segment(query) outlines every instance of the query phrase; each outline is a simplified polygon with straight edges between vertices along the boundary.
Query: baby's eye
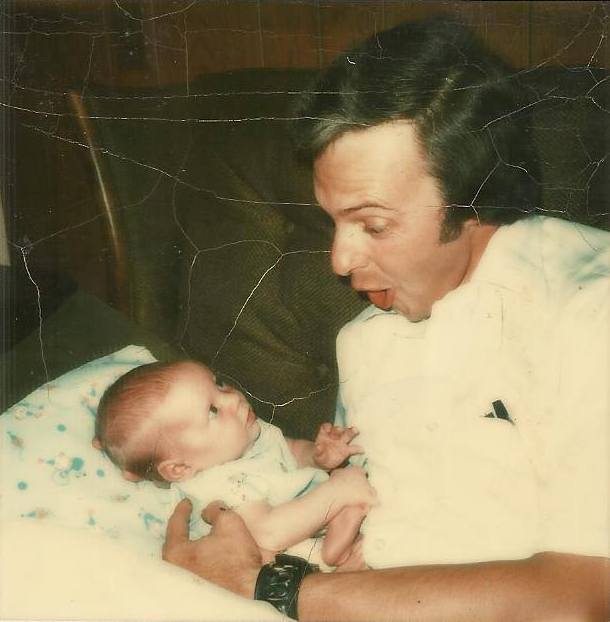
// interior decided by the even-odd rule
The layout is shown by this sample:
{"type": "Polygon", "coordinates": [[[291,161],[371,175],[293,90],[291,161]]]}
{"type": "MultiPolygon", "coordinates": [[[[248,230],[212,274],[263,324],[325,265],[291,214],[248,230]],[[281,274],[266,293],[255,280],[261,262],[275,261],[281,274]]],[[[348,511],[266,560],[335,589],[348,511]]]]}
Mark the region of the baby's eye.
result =
{"type": "Polygon", "coordinates": [[[217,417],[218,413],[218,411],[217,407],[213,406],[211,406],[209,410],[208,415],[209,419],[213,419],[217,417]]]}

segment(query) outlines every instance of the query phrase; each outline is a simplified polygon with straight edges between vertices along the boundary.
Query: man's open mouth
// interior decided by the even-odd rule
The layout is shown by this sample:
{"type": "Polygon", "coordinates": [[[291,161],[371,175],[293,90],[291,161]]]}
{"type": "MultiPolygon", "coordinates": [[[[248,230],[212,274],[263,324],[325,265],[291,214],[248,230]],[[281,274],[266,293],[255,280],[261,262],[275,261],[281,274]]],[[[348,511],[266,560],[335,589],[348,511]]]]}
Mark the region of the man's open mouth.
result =
{"type": "Polygon", "coordinates": [[[384,310],[388,310],[392,307],[394,299],[394,294],[393,290],[389,289],[361,292],[366,295],[369,301],[376,306],[384,310]]]}

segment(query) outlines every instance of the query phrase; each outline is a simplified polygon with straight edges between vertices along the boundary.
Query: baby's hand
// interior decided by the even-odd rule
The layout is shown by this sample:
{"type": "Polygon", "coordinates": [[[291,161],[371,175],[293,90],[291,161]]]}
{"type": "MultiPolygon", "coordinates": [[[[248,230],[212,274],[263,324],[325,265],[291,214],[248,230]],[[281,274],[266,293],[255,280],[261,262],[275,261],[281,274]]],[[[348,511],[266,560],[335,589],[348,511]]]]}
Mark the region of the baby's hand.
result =
{"type": "Polygon", "coordinates": [[[353,466],[349,466],[345,468],[334,470],[330,476],[330,484],[335,487],[335,500],[342,505],[361,505],[367,510],[378,503],[376,490],[370,485],[365,472],[361,467],[353,466]]]}
{"type": "Polygon", "coordinates": [[[314,443],[314,449],[313,458],[316,465],[321,468],[327,470],[331,470],[337,468],[348,458],[353,455],[365,453],[363,449],[360,445],[352,445],[351,442],[358,433],[357,429],[352,427],[346,428],[331,425],[330,423],[324,423],[320,428],[314,443]]]}

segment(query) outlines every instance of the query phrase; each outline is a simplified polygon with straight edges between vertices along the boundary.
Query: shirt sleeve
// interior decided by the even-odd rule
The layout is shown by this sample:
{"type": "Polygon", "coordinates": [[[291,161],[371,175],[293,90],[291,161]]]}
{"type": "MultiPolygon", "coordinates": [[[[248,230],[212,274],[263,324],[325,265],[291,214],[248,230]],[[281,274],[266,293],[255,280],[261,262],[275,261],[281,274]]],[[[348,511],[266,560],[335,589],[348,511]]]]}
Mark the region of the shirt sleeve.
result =
{"type": "Polygon", "coordinates": [[[346,412],[343,403],[340,390],[339,390],[337,398],[335,414],[334,423],[335,426],[346,427],[347,425],[346,412]]]}
{"type": "MultiPolygon", "coordinates": [[[[358,326],[358,322],[352,322],[341,329],[337,338],[336,347],[336,352],[339,375],[339,384],[334,422],[335,426],[347,427],[354,424],[350,420],[347,404],[346,392],[349,390],[349,386],[354,384],[357,374],[357,361],[362,361],[358,326]]],[[[349,463],[368,470],[368,462],[366,456],[362,454],[358,454],[349,457],[349,463]]]]}
{"type": "Polygon", "coordinates": [[[558,326],[559,375],[552,414],[553,421],[548,438],[548,473],[541,483],[540,514],[541,550],[590,555],[610,556],[609,482],[610,478],[609,461],[610,438],[608,381],[610,377],[609,360],[610,291],[608,278],[601,278],[583,286],[564,308],[558,326]]]}

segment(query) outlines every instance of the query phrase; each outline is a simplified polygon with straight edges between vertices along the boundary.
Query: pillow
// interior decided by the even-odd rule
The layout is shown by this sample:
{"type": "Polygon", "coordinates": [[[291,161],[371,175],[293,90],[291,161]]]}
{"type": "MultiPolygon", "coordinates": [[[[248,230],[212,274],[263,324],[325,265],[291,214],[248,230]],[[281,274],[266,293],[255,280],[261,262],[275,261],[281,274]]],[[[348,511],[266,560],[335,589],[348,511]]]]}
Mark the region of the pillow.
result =
{"type": "Polygon", "coordinates": [[[128,620],[141,621],[194,620],[214,622],[268,622],[287,619],[267,603],[245,599],[209,583],[177,567],[164,562],[144,558],[118,544],[84,531],[63,528],[54,525],[20,520],[0,525],[0,574],[3,588],[0,600],[0,620],[128,620]]]}
{"type": "Polygon", "coordinates": [[[96,409],[101,395],[118,377],[135,367],[155,360],[148,350],[139,346],[129,346],[119,351],[88,363],[40,387],[7,411],[0,419],[2,494],[0,517],[4,520],[18,519],[59,525],[103,534],[112,538],[128,548],[155,557],[159,557],[167,520],[179,498],[177,491],[158,488],[150,482],[131,483],[123,479],[119,471],[105,455],[92,447],[96,409]]]}

